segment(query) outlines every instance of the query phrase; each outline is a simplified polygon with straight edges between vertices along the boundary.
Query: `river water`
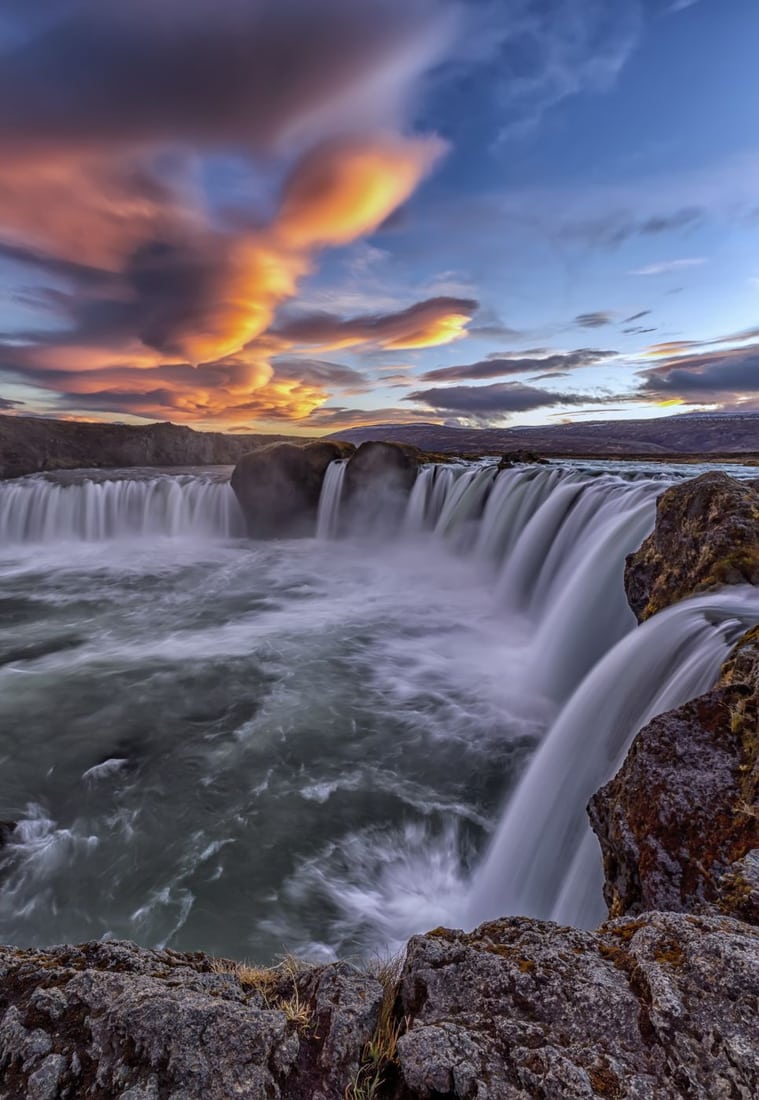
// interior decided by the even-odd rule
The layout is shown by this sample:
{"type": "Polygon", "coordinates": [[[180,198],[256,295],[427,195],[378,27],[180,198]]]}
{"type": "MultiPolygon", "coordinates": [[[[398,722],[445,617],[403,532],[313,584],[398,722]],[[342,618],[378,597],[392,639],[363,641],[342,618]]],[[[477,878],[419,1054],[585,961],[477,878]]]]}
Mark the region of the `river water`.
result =
{"type": "Polygon", "coordinates": [[[600,856],[583,831],[582,800],[613,771],[627,742],[645,718],[706,686],[744,624],[759,620],[759,605],[750,591],[706,600],[637,632],[622,591],[622,561],[652,526],[655,497],[669,482],[694,471],[622,465],[612,474],[595,467],[524,468],[496,475],[492,467],[423,470],[400,527],[338,537],[340,471],[333,468],[320,519],[321,538],[259,542],[244,538],[226,470],[92,472],[27,478],[0,484],[0,818],[19,822],[0,856],[0,941],[40,944],[110,936],[265,961],[287,950],[327,959],[390,950],[413,933],[441,923],[465,926],[509,910],[592,923],[603,915],[598,882],[600,856]],[[625,669],[633,686],[603,722],[595,717],[625,669]]]}

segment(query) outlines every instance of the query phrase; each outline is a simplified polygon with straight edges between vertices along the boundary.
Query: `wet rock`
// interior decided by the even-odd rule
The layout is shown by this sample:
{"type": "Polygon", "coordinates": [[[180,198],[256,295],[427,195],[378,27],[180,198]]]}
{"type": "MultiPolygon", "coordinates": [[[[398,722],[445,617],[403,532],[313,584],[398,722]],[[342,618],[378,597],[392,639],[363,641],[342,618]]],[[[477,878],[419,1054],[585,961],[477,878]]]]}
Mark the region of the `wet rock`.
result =
{"type": "Polygon", "coordinates": [[[382,995],[380,983],[346,965],[255,972],[230,963],[227,973],[205,955],[143,950],[129,943],[109,942],[37,951],[0,948],[0,1100],[30,1097],[39,1100],[141,1100],[169,1096],[186,1100],[216,1100],[290,1097],[296,1100],[343,1097],[353,1080],[365,1045],[372,1035],[382,995]]]}
{"type": "Polygon", "coordinates": [[[17,825],[16,822],[5,820],[0,820],[0,849],[5,846],[12,837],[17,825]]]}
{"type": "Polygon", "coordinates": [[[697,592],[725,584],[759,583],[759,494],[756,481],[738,481],[721,472],[712,472],[669,488],[658,498],[655,530],[635,553],[627,557],[625,583],[628,601],[640,622],[659,610],[697,592]]]}
{"type": "Polygon", "coordinates": [[[498,465],[498,470],[509,469],[521,464],[536,464],[549,465],[548,460],[529,450],[515,450],[504,453],[498,465]]]}
{"type": "Polygon", "coordinates": [[[716,688],[671,712],[655,717],[637,736],[618,774],[589,801],[589,818],[602,846],[606,882],[604,892],[611,916],[657,909],[697,912],[726,912],[759,925],[758,867],[759,847],[759,627],[743,636],[724,665],[716,688]]]}
{"type": "Polygon", "coordinates": [[[424,454],[412,445],[375,441],[369,441],[361,444],[347,463],[344,487],[344,496],[346,517],[366,530],[376,521],[384,527],[400,519],[417,476],[420,464],[425,460],[424,454]]]}
{"type": "Polygon", "coordinates": [[[288,443],[277,443],[262,447],[243,456],[237,464],[232,476],[231,484],[242,509],[251,536],[264,538],[313,534],[320,493],[327,467],[333,460],[345,457],[352,445],[335,442],[317,442],[301,446],[288,443]]]}
{"type": "Polygon", "coordinates": [[[406,1096],[423,1100],[510,1100],[608,1097],[659,1100],[664,1097],[712,1100],[716,1097],[754,1098],[759,1080],[759,1053],[755,1040],[755,1009],[759,988],[759,935],[755,929],[730,919],[652,913],[639,920],[615,920],[595,934],[524,919],[493,921],[468,934],[443,930],[412,939],[401,982],[401,1012],[407,1016],[408,1029],[398,1042],[398,1058],[406,1096]]]}

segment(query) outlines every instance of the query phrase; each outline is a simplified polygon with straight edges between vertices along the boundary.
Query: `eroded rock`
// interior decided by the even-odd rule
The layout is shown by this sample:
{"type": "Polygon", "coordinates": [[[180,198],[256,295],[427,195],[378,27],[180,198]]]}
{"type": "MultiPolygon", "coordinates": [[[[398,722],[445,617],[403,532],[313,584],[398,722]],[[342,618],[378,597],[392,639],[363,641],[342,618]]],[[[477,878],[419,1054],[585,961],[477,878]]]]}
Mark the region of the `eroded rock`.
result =
{"type": "Polygon", "coordinates": [[[608,1097],[650,1100],[679,1097],[702,1100],[728,1096],[747,1100],[757,1094],[759,1055],[755,1041],[756,998],[759,994],[759,932],[731,919],[652,913],[639,920],[615,920],[595,934],[524,919],[499,920],[482,926],[470,934],[442,930],[412,939],[401,983],[402,1008],[410,1025],[398,1043],[400,1069],[408,1096],[422,1100],[510,1100],[608,1097]]]}
{"type": "Polygon", "coordinates": [[[636,552],[628,556],[625,571],[625,586],[629,603],[640,622],[656,612],[692,594],[725,584],[759,583],[759,494],[756,481],[739,481],[718,470],[668,488],[658,499],[655,529],[636,552]]]}
{"type": "Polygon", "coordinates": [[[384,526],[400,519],[417,476],[419,467],[425,457],[417,448],[404,444],[375,441],[369,441],[361,444],[347,463],[344,486],[344,507],[347,521],[357,523],[365,530],[370,529],[374,520],[380,520],[384,526]]]}
{"type": "Polygon", "coordinates": [[[251,536],[264,538],[313,534],[320,493],[327,468],[332,461],[344,457],[353,450],[352,445],[323,441],[300,446],[289,443],[277,443],[262,447],[242,457],[233,471],[231,483],[246,520],[251,536]]]}

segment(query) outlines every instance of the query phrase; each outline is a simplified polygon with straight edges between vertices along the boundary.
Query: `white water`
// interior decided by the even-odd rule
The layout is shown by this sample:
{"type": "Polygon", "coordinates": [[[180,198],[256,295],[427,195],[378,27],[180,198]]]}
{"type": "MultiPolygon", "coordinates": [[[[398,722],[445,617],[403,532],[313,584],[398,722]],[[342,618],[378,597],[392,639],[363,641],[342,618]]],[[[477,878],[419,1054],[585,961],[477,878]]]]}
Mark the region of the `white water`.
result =
{"type": "Polygon", "coordinates": [[[653,524],[655,496],[684,470],[606,473],[569,467],[427,467],[419,475],[399,528],[338,540],[344,463],[335,463],[326,476],[315,539],[256,544],[246,540],[227,474],[130,471],[32,477],[0,484],[0,815],[21,823],[1,858],[0,941],[40,942],[110,934],[261,958],[287,947],[326,955],[379,948],[437,923],[466,924],[512,911],[592,924],[602,915],[599,850],[585,823],[584,803],[616,767],[641,723],[708,686],[733,637],[759,616],[754,592],[735,591],[681,605],[638,630],[623,595],[622,564],[653,524]],[[525,772],[524,757],[541,736],[542,743],[525,772]]]}

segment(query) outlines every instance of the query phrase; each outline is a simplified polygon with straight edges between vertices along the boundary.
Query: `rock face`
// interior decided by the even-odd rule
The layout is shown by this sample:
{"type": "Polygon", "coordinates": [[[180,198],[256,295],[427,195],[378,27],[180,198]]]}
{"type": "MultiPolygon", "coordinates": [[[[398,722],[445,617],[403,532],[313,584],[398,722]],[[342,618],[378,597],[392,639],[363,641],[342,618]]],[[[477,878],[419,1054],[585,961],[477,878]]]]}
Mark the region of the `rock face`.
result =
{"type": "Polygon", "coordinates": [[[400,517],[417,476],[419,466],[424,459],[422,452],[409,445],[368,440],[360,445],[347,464],[344,486],[345,509],[349,521],[357,522],[365,529],[370,528],[373,520],[382,514],[384,522],[400,517]]]}
{"type": "Polygon", "coordinates": [[[342,963],[322,968],[257,972],[230,965],[229,972],[219,972],[208,956],[141,950],[128,943],[111,942],[41,951],[0,950],[0,1100],[157,1100],[164,1097],[185,1100],[255,1100],[285,1096],[300,1100],[331,1100],[342,1097],[356,1075],[363,1048],[375,1029],[383,993],[378,981],[342,963]]]}
{"type": "Polygon", "coordinates": [[[697,912],[724,912],[759,925],[759,627],[746,634],[723,667],[718,685],[705,695],[651,721],[636,738],[619,773],[590,800],[590,821],[601,842],[605,872],[605,895],[611,916],[657,909],[697,912]]]}
{"type": "Polygon", "coordinates": [[[529,450],[516,450],[504,453],[498,465],[498,470],[509,469],[521,464],[532,464],[549,465],[548,460],[529,450]]]}
{"type": "Polygon", "coordinates": [[[232,475],[231,484],[243,511],[251,536],[264,538],[313,534],[320,493],[327,467],[334,460],[344,457],[353,450],[352,445],[333,442],[317,442],[299,446],[288,443],[277,443],[262,447],[242,457],[232,475]]]}
{"type": "Polygon", "coordinates": [[[697,592],[722,584],[759,583],[759,494],[757,481],[738,481],[721,472],[712,472],[670,488],[658,498],[655,530],[644,542],[638,551],[628,557],[625,572],[625,585],[629,603],[640,622],[659,610],[697,592]]]}
{"type": "Polygon", "coordinates": [[[301,969],[284,966],[269,972],[215,964],[206,956],[142,950],[119,941],[38,951],[0,950],[0,1100],[213,1100],[275,1098],[298,1100],[506,1100],[614,1097],[634,1100],[739,1098],[754,1100],[759,1073],[754,1017],[759,990],[759,931],[731,919],[652,913],[638,920],[613,921],[596,934],[525,919],[493,921],[468,934],[443,930],[414,938],[391,998],[376,979],[343,964],[301,969]]]}
{"type": "Polygon", "coordinates": [[[658,1100],[666,1098],[754,1097],[759,1081],[759,1051],[755,1042],[756,998],[759,993],[759,932],[737,921],[652,913],[639,920],[613,921],[595,934],[524,919],[501,920],[482,926],[469,935],[445,930],[412,939],[401,983],[401,1002],[410,1026],[397,1043],[401,1074],[411,1097],[504,1100],[610,1097],[658,1100]]]}
{"type": "Polygon", "coordinates": [[[187,427],[164,423],[136,426],[113,424],[90,424],[0,415],[0,478],[10,478],[47,470],[86,468],[111,468],[141,466],[231,465],[254,447],[288,437],[247,435],[236,436],[194,431],[187,427]]]}

